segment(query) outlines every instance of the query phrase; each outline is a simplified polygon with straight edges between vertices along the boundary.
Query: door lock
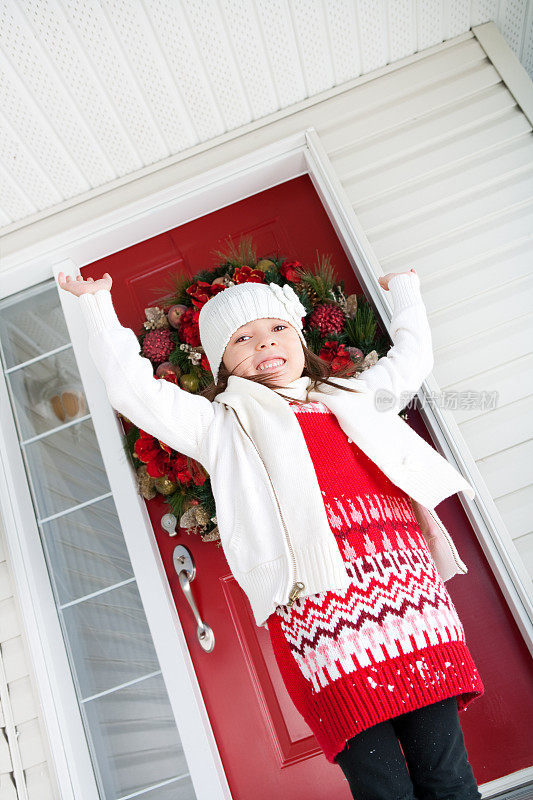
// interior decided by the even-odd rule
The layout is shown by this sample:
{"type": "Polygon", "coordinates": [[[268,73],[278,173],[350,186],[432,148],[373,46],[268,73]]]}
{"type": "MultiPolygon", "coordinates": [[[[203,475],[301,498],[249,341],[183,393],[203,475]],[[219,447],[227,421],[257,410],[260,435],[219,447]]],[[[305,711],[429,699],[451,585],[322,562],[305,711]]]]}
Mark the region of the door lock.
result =
{"type": "Polygon", "coordinates": [[[178,534],[178,531],[176,529],[178,521],[176,516],[172,513],[168,513],[163,515],[161,519],[161,527],[166,530],[169,536],[174,536],[178,534]]]}

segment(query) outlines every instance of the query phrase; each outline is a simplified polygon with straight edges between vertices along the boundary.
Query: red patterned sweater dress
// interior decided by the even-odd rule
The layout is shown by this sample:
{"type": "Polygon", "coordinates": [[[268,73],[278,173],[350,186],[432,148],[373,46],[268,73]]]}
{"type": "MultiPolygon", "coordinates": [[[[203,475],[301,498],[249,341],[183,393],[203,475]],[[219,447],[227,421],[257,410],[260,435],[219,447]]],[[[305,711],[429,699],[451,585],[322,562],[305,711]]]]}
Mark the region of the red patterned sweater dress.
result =
{"type": "Polygon", "coordinates": [[[330,524],[352,580],[349,589],[339,592],[328,591],[297,599],[292,607],[278,606],[266,622],[282,679],[294,704],[312,730],[328,761],[333,762],[349,738],[377,723],[454,695],[460,711],[484,693],[484,686],[466,644],[463,626],[416,521],[407,494],[393,483],[342,430],[332,410],[318,401],[305,404],[290,403],[301,426],[315,469],[330,524]]]}

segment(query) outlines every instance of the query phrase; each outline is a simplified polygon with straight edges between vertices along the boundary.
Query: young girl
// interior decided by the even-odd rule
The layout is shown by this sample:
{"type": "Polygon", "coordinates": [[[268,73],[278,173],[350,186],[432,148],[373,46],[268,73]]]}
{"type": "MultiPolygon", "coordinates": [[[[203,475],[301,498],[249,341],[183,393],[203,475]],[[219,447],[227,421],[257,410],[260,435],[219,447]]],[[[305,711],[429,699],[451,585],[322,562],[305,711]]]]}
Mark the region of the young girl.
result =
{"type": "Polygon", "coordinates": [[[103,379],[111,405],[134,423],[176,450],[201,462],[210,474],[221,541],[230,569],[250,601],[256,624],[266,626],[287,691],[330,762],[340,766],[356,799],[481,798],[467,755],[458,714],[485,690],[466,644],[464,630],[443,580],[467,569],[433,508],[459,489],[474,497],[474,490],[460,474],[398,416],[432,368],[431,333],[415,270],[380,277],[381,287],[392,292],[394,307],[390,330],[394,345],[385,357],[355,377],[355,364],[336,372],[307,348],[302,331],[305,309],[289,285],[247,283],[228,287],[205,302],[199,314],[200,338],[214,377],[214,384],[195,396],[167,381],[154,379],[152,363],[140,356],[137,336],[118,321],[111,299],[111,277],[106,272],[101,280],[57,276],[60,287],[77,295],[88,328],[90,352],[103,379]],[[431,540],[424,537],[413,508],[424,509],[436,526],[431,540]]]}

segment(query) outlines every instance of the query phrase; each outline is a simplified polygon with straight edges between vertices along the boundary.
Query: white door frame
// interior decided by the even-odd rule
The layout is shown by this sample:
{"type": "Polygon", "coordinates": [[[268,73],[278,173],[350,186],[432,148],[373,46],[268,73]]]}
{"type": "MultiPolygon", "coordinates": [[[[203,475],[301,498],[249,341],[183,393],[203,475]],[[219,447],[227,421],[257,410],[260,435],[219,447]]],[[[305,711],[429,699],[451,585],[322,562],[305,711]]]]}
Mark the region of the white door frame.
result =
{"type": "MultiPolygon", "coordinates": [[[[361,284],[368,291],[382,320],[389,323],[392,309],[377,280],[382,270],[320,141],[313,126],[101,216],[41,243],[39,255],[25,256],[23,250],[9,258],[10,295],[62,271],[74,275],[87,264],[300,175],[308,173],[361,284]]],[[[206,710],[168,584],[144,501],[138,494],[133,469],[124,455],[120,426],[86,346],[83,325],[73,296],[59,292],[94,424],[146,614],[195,787],[199,800],[231,797],[206,710]]],[[[528,579],[519,558],[513,560],[514,547],[451,413],[427,402],[420,410],[437,448],[478,491],[473,502],[459,492],[459,496],[509,606],[527,644],[533,652],[533,635],[528,579]]],[[[30,642],[34,664],[46,664],[46,670],[37,671],[42,700],[55,696],[55,703],[45,703],[56,764],[68,763],[73,754],[64,746],[69,734],[72,689],[65,686],[65,659],[42,644],[54,631],[55,623],[36,614],[35,607],[47,591],[40,581],[35,582],[35,569],[28,556],[28,526],[20,524],[20,508],[8,530],[10,552],[20,555],[13,561],[18,586],[25,587],[23,611],[29,630],[39,630],[41,635],[30,642]]],[[[431,375],[420,390],[420,396],[439,390],[431,375]]],[[[3,442],[5,453],[13,455],[13,442],[3,442]]],[[[92,793],[79,793],[75,800],[93,798],[92,793]]],[[[62,797],[71,797],[65,780],[62,797]]]]}

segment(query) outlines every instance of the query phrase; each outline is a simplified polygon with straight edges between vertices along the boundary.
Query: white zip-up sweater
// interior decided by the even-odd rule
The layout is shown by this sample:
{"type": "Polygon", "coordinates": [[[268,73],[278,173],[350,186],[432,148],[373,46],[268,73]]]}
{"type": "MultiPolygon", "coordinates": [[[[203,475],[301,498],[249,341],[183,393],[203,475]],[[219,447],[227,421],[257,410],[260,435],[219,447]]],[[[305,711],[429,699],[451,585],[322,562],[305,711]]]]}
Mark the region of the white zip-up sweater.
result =
{"type": "MultiPolygon", "coordinates": [[[[278,605],[286,604],[296,581],[305,584],[299,596],[348,588],[350,580],[328,521],[316,475],[299,423],[287,401],[276,391],[238,376],[230,376],[227,388],[212,401],[188,392],[167,381],[154,378],[151,362],[140,355],[139,341],[132,330],[120,325],[108,289],[80,295],[79,303],[87,325],[89,351],[104,382],[110,404],[140,428],[201,463],[210,475],[221,542],[229,567],[249,599],[257,626],[262,625],[278,605]]],[[[357,393],[323,385],[320,391],[308,391],[311,381],[304,375],[279,391],[293,398],[322,401],[333,411],[346,434],[378,465],[391,481],[408,493],[418,506],[431,509],[451,494],[462,490],[473,499],[475,491],[467,480],[397,414],[418,390],[433,365],[431,335],[417,274],[405,273],[389,280],[394,309],[389,331],[394,344],[387,354],[357,378],[335,379],[336,384],[357,388],[357,393]],[[394,400],[385,412],[376,407],[378,390],[388,390],[394,400]]],[[[447,533],[447,571],[453,554],[452,572],[467,571],[447,533]]]]}

